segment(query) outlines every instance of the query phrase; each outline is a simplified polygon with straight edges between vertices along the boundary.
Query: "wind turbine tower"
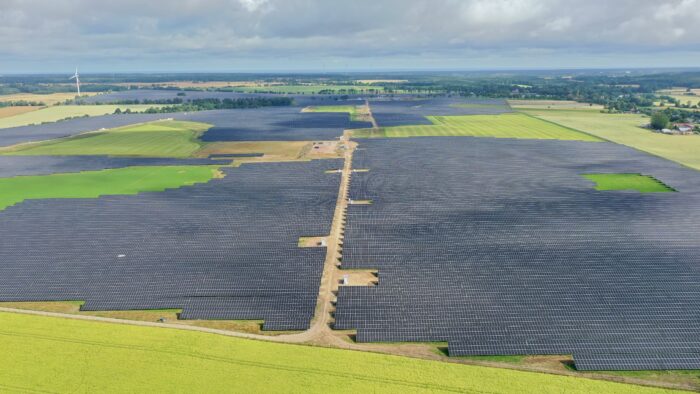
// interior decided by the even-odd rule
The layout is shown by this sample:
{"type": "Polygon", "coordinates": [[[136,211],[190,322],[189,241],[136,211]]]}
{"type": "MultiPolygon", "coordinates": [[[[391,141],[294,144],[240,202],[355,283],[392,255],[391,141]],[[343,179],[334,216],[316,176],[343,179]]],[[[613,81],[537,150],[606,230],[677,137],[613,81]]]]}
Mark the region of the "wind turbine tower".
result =
{"type": "Polygon", "coordinates": [[[78,96],[81,96],[80,87],[80,83],[78,69],[76,66],[75,74],[69,79],[75,79],[76,83],[77,90],[78,96]]]}

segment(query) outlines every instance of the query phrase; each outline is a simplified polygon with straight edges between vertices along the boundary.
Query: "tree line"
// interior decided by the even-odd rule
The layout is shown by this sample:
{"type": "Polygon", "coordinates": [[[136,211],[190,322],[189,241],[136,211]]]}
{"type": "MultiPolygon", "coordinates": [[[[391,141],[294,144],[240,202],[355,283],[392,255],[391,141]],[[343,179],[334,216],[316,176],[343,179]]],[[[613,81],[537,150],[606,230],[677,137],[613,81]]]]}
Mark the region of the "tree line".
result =
{"type": "MultiPolygon", "coordinates": [[[[149,100],[148,104],[167,104],[161,107],[151,107],[143,112],[152,114],[159,113],[192,112],[210,110],[233,109],[245,109],[276,106],[288,106],[293,103],[293,99],[286,97],[257,97],[253,98],[239,98],[233,99],[229,98],[223,99],[211,98],[199,99],[195,99],[185,102],[179,98],[164,100],[149,100]]],[[[130,113],[130,110],[122,111],[118,107],[114,114],[130,113]]],[[[131,104],[144,104],[144,101],[132,100],[131,104]]]]}

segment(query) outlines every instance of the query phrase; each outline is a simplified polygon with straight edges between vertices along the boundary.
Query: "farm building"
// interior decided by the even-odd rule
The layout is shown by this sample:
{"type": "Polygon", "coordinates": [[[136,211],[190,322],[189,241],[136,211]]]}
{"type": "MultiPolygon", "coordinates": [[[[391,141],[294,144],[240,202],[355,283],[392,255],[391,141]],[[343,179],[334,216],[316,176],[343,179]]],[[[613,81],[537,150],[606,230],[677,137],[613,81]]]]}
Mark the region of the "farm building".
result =
{"type": "Polygon", "coordinates": [[[694,126],[693,124],[685,123],[679,123],[674,126],[677,131],[681,134],[693,134],[694,126]]]}

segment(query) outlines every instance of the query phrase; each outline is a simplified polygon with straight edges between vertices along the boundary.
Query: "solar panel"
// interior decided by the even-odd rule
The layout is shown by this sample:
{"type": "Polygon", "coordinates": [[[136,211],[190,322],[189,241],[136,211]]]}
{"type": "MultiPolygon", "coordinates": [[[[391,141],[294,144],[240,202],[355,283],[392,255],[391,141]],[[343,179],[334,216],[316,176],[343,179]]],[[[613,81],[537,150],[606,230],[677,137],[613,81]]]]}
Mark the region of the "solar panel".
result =
{"type": "Polygon", "coordinates": [[[325,172],[343,165],[340,160],[321,160],[310,162],[245,164],[238,168],[224,168],[225,177],[201,184],[160,192],[143,193],[135,196],[111,196],[94,199],[62,199],[26,201],[0,212],[0,301],[42,301],[85,300],[82,310],[119,310],[181,308],[183,319],[246,319],[265,320],[264,330],[307,329],[313,315],[326,252],[324,248],[298,248],[298,237],[329,234],[340,180],[340,174],[325,172]]]}
{"type": "MultiPolygon", "coordinates": [[[[461,137],[361,140],[356,161],[370,172],[353,174],[349,194],[351,199],[372,199],[372,205],[349,205],[343,246],[342,269],[378,269],[382,279],[378,287],[339,289],[335,328],[358,330],[357,341],[448,341],[450,355],[627,353],[700,354],[700,280],[700,173],[620,145],[570,141],[516,140],[461,137]],[[640,173],[653,176],[680,192],[642,194],[635,191],[597,191],[580,173],[640,173]]],[[[637,368],[646,368],[650,364],[639,362],[637,368]]]]}

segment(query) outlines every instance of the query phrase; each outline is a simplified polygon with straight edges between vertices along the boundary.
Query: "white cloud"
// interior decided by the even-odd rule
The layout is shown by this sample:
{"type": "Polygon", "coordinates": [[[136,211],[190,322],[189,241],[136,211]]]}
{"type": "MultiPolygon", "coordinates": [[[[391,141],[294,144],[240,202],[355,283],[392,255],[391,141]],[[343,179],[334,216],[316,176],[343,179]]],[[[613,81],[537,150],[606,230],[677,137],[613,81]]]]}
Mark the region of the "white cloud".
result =
{"type": "Polygon", "coordinates": [[[246,10],[250,12],[254,12],[256,11],[261,7],[268,3],[268,0],[238,0],[238,1],[246,10]]]}
{"type": "Polygon", "coordinates": [[[127,58],[142,59],[153,68],[167,64],[236,64],[255,61],[276,66],[281,58],[313,67],[327,59],[340,63],[368,64],[366,59],[375,59],[377,63],[403,65],[408,58],[428,64],[459,64],[461,58],[466,66],[495,59],[509,59],[514,65],[539,60],[533,53],[545,53],[552,58],[585,58],[587,54],[595,54],[599,58],[624,60],[627,52],[630,59],[640,53],[650,57],[653,52],[682,52],[689,63],[700,55],[700,0],[460,0],[178,0],[124,0],[100,3],[99,7],[89,0],[3,0],[0,17],[0,68],[13,67],[18,64],[39,67],[53,59],[76,57],[89,52],[92,61],[106,68],[127,58]]]}

